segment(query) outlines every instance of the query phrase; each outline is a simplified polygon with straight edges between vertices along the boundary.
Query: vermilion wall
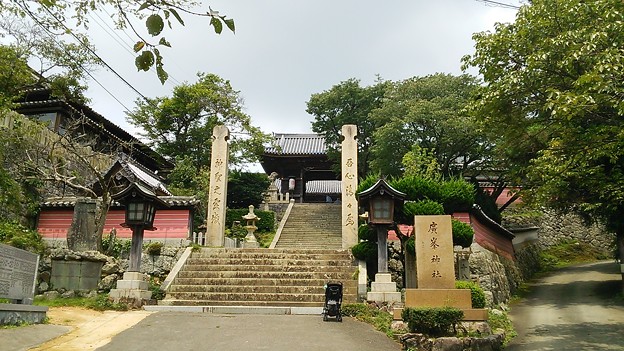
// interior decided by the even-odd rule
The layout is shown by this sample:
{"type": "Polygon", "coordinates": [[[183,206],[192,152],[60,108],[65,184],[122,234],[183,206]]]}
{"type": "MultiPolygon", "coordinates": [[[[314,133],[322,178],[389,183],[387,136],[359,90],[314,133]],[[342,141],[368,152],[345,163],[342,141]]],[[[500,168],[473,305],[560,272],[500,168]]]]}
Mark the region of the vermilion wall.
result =
{"type": "MultiPolygon", "coordinates": [[[[187,209],[168,209],[164,210],[157,210],[153,225],[158,229],[154,231],[145,231],[144,236],[145,239],[185,239],[190,237],[190,211],[187,209]]],[[[45,209],[40,212],[37,231],[46,239],[65,239],[68,228],[71,224],[73,215],[73,209],[45,209]]],[[[108,234],[114,227],[117,233],[117,237],[124,238],[131,238],[132,234],[130,228],[123,228],[120,224],[124,222],[124,210],[110,210],[107,216],[104,228],[104,235],[108,234]]]]}

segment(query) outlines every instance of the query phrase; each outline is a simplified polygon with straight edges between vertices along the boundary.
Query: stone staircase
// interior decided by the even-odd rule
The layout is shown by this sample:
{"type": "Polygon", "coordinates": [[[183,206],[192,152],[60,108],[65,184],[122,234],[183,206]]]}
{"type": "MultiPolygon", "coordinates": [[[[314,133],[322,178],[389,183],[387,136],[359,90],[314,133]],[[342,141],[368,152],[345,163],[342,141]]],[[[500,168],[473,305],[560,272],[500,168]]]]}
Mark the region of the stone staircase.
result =
{"type": "Polygon", "coordinates": [[[295,203],[274,248],[293,248],[316,249],[342,249],[341,227],[341,206],[337,204],[315,204],[295,203]]]}
{"type": "Polygon", "coordinates": [[[200,306],[267,306],[320,307],[324,304],[324,284],[330,281],[339,281],[343,283],[343,303],[357,302],[357,266],[349,250],[287,249],[242,249],[204,248],[197,252],[193,252],[172,283],[167,292],[166,298],[160,302],[161,305],[200,306]]]}

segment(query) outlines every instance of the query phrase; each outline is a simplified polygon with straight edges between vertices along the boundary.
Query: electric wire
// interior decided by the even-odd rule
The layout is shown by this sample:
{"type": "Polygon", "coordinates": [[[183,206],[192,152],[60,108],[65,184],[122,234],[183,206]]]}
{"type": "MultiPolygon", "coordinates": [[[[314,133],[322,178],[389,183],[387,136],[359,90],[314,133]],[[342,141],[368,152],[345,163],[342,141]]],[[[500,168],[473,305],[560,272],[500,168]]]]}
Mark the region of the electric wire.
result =
{"type": "Polygon", "coordinates": [[[510,4],[492,0],[475,0],[481,2],[482,2],[486,4],[495,6],[503,8],[514,9],[518,10],[519,8],[520,10],[520,6],[510,4]]]}

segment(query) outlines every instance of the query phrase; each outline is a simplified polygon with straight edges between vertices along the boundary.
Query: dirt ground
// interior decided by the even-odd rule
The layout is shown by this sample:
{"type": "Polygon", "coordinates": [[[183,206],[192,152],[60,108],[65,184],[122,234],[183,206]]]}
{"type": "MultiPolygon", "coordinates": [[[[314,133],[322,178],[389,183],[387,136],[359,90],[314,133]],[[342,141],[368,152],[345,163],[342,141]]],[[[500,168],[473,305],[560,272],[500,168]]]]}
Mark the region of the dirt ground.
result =
{"type": "Polygon", "coordinates": [[[69,326],[73,328],[70,332],[29,350],[34,351],[56,351],[71,351],[94,350],[110,342],[111,338],[124,330],[133,326],[152,313],[147,311],[140,310],[123,312],[115,311],[106,311],[102,312],[76,307],[51,307],[48,312],[49,324],[69,326]]]}

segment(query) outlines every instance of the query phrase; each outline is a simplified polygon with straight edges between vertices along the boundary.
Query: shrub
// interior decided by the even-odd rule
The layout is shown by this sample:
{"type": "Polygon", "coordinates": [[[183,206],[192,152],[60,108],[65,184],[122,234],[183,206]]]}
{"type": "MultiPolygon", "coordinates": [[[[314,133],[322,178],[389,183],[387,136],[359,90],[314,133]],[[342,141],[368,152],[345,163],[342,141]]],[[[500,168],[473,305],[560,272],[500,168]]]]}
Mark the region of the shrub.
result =
{"type": "Polygon", "coordinates": [[[377,244],[373,242],[368,241],[364,241],[359,243],[352,247],[352,253],[355,258],[369,262],[376,261],[377,259],[377,244]]]}
{"type": "Polygon", "coordinates": [[[362,241],[367,241],[376,242],[377,238],[376,231],[372,230],[372,228],[365,224],[358,227],[358,239],[362,241]]]}
{"type": "Polygon", "coordinates": [[[157,241],[153,241],[148,244],[146,248],[146,252],[151,255],[160,255],[162,249],[164,245],[163,244],[163,243],[157,241]]]}
{"type": "Polygon", "coordinates": [[[105,254],[117,258],[121,258],[128,257],[131,249],[131,240],[119,239],[112,233],[102,238],[102,247],[105,254]]]}
{"type": "Polygon", "coordinates": [[[447,181],[441,183],[439,197],[440,195],[440,202],[444,204],[445,213],[450,214],[457,212],[462,212],[469,211],[474,203],[476,194],[474,186],[462,179],[457,179],[453,180],[447,181]]]}
{"type": "Polygon", "coordinates": [[[402,312],[402,316],[403,320],[408,322],[408,327],[411,332],[417,332],[429,335],[435,337],[448,335],[456,332],[456,325],[464,318],[464,312],[456,308],[447,307],[435,308],[405,308],[402,312]]]}
{"type": "Polygon", "coordinates": [[[408,200],[415,201],[428,199],[434,201],[438,201],[441,199],[440,194],[440,182],[435,180],[430,179],[419,176],[409,176],[393,180],[389,183],[392,187],[406,194],[406,199],[408,200]]]}
{"type": "Polygon", "coordinates": [[[414,202],[407,202],[404,204],[403,211],[406,216],[411,219],[410,224],[413,220],[413,217],[417,215],[441,215],[445,214],[443,205],[437,202],[430,200],[421,200],[414,202]]]}
{"type": "Polygon", "coordinates": [[[454,286],[458,289],[471,289],[471,294],[472,308],[485,308],[486,303],[485,296],[483,289],[475,282],[463,281],[456,281],[454,286]]]}
{"type": "Polygon", "coordinates": [[[453,245],[459,245],[463,247],[470,247],[473,241],[474,231],[470,225],[462,222],[458,220],[452,219],[452,223],[453,245]]]}
{"type": "Polygon", "coordinates": [[[40,254],[44,253],[45,245],[41,236],[37,231],[30,230],[20,224],[12,222],[0,222],[0,242],[21,249],[40,254]]]}

